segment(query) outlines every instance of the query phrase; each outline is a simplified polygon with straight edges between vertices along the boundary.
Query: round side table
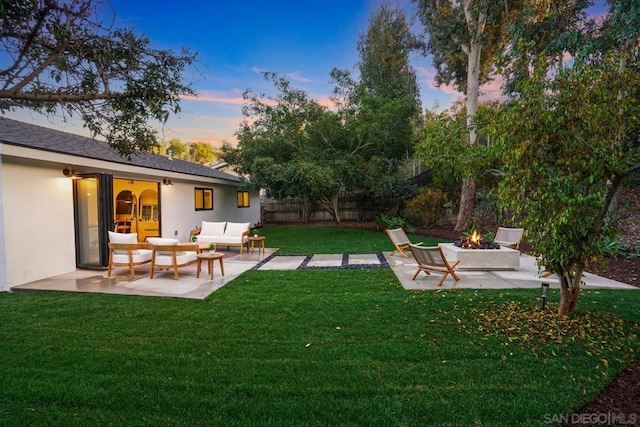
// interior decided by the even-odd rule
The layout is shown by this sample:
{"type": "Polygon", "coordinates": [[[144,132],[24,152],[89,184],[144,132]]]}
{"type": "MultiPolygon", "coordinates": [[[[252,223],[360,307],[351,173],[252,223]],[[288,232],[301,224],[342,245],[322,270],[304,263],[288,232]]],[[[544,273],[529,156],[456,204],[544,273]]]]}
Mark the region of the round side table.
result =
{"type": "Polygon", "coordinates": [[[201,264],[203,260],[207,260],[208,269],[212,281],[214,277],[214,260],[219,260],[220,267],[222,275],[224,276],[224,267],[223,262],[224,254],[217,252],[202,252],[197,254],[197,278],[199,278],[201,270],[201,264]]]}

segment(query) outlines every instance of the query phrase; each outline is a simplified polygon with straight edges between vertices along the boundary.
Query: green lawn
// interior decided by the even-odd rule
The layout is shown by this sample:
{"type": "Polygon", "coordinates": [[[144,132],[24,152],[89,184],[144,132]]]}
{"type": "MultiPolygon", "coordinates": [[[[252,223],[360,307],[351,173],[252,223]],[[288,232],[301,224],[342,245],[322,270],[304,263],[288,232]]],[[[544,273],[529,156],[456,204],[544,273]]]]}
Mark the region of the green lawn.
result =
{"type": "MultiPolygon", "coordinates": [[[[280,227],[267,227],[260,229],[260,234],[267,237],[267,246],[281,249],[279,253],[294,254],[328,254],[351,253],[371,253],[379,251],[392,251],[394,247],[386,233],[382,232],[374,232],[356,229],[346,229],[339,231],[333,227],[282,226],[280,227]]],[[[421,242],[426,245],[436,245],[440,240],[412,234],[407,234],[411,241],[415,243],[421,242]]]]}
{"type": "MultiPolygon", "coordinates": [[[[43,293],[0,293],[0,425],[261,425],[544,425],[546,414],[566,414],[592,398],[640,350],[638,316],[640,291],[589,291],[582,294],[577,320],[580,333],[562,335],[550,316],[542,316],[532,332],[506,309],[519,302],[522,312],[540,316],[537,290],[409,292],[402,289],[390,269],[366,270],[248,271],[204,301],[106,295],[43,293]]],[[[264,228],[270,247],[272,238],[288,254],[298,250],[284,244],[293,235],[307,234],[297,227],[264,228]]],[[[355,241],[327,230],[334,240],[347,239],[349,247],[362,243],[391,250],[376,233],[357,232],[355,241]]],[[[322,232],[314,228],[315,244],[320,245],[322,232]]]]}

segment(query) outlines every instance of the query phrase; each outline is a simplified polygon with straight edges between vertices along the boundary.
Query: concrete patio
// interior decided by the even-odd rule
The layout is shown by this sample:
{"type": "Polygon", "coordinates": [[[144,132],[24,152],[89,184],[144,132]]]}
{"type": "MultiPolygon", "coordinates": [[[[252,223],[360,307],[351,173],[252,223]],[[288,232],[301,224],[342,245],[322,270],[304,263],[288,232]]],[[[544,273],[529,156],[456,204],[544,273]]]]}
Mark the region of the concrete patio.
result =
{"type": "Polygon", "coordinates": [[[223,260],[225,275],[221,274],[218,261],[214,261],[214,279],[211,280],[207,270],[207,263],[203,262],[200,277],[196,278],[196,263],[179,269],[179,280],[174,280],[172,270],[162,270],[154,272],[154,279],[149,279],[150,263],[135,268],[136,278],[131,280],[128,268],[114,268],[111,278],[107,277],[107,270],[95,270],[79,269],[74,272],[12,287],[11,292],[34,291],[59,291],[72,292],[167,297],[197,299],[203,299],[235,278],[245,271],[254,267],[274,253],[276,249],[267,248],[263,254],[258,252],[241,254],[236,250],[222,251],[225,255],[223,260]]]}
{"type": "MultiPolygon", "coordinates": [[[[403,287],[408,290],[462,289],[498,289],[521,288],[540,288],[542,283],[549,283],[551,288],[559,288],[559,282],[555,274],[545,278],[540,277],[535,257],[524,254],[520,255],[520,261],[518,270],[494,270],[486,271],[455,269],[461,281],[455,281],[450,275],[440,288],[436,285],[442,275],[436,273],[429,276],[422,272],[417,276],[416,280],[410,280],[417,269],[417,264],[412,257],[407,258],[397,255],[391,256],[385,254],[387,260],[403,287]]],[[[630,285],[594,275],[586,272],[583,276],[584,289],[621,289],[638,290],[639,288],[630,285]]]]}
{"type": "MultiPolygon", "coordinates": [[[[264,253],[240,253],[233,250],[223,252],[225,275],[221,274],[218,262],[214,262],[214,280],[210,279],[205,262],[200,277],[196,279],[196,264],[179,269],[180,279],[174,280],[172,271],[164,270],[155,273],[154,279],[149,278],[149,264],[136,268],[136,278],[132,280],[126,267],[115,269],[111,278],[107,278],[107,270],[80,270],[67,274],[12,287],[11,292],[30,291],[55,291],[128,295],[203,299],[247,270],[293,270],[377,268],[391,268],[405,290],[540,288],[542,282],[549,283],[552,288],[560,286],[555,276],[540,279],[534,256],[521,255],[519,269],[514,271],[472,271],[456,270],[461,280],[457,282],[450,276],[441,287],[436,286],[441,275],[420,273],[415,280],[410,280],[418,267],[413,257],[405,258],[397,254],[391,257],[390,252],[366,254],[276,255],[277,248],[267,248],[264,253]]],[[[586,273],[584,277],[584,289],[639,289],[633,286],[586,273]]]]}

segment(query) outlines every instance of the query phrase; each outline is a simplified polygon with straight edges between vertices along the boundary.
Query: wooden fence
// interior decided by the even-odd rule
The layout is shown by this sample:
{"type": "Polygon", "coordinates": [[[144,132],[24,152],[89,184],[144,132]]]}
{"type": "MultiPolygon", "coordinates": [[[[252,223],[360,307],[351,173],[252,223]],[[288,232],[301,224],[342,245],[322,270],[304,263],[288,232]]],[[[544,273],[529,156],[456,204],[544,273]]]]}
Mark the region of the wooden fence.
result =
{"type": "MultiPolygon", "coordinates": [[[[276,199],[261,198],[261,221],[262,225],[284,223],[304,223],[322,221],[334,221],[328,211],[321,209],[317,206],[298,199],[274,200],[276,199]]],[[[340,197],[338,203],[338,212],[342,221],[372,221],[381,213],[397,215],[399,200],[389,197],[381,197],[354,195],[340,197]]]]}

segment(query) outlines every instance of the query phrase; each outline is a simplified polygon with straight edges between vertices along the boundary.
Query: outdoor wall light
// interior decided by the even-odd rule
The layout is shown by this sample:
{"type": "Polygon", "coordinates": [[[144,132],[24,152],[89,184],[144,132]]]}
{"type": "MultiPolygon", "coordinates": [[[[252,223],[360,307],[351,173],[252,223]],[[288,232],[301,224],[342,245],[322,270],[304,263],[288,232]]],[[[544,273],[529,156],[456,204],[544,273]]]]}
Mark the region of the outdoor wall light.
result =
{"type": "Polygon", "coordinates": [[[168,178],[163,178],[163,181],[162,181],[164,185],[173,185],[172,181],[168,178]]]}
{"type": "Polygon", "coordinates": [[[62,172],[65,177],[72,178],[77,178],[77,173],[75,169],[70,165],[66,165],[62,172]]]}
{"type": "Polygon", "coordinates": [[[541,294],[542,310],[544,310],[546,306],[547,298],[548,300],[549,283],[542,283],[541,286],[541,294]]]}

